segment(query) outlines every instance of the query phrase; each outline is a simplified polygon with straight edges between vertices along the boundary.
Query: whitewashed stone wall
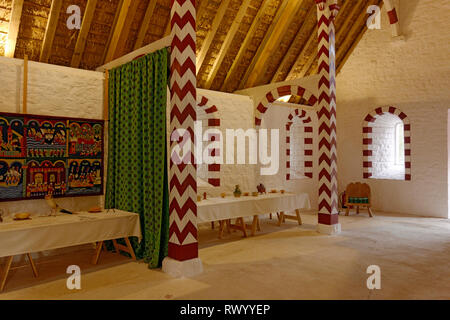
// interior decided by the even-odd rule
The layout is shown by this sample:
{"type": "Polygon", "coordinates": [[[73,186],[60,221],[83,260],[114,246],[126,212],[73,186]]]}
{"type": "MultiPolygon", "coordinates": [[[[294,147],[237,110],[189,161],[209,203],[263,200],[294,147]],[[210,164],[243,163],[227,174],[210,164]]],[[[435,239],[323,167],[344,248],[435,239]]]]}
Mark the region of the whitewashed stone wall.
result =
{"type": "Polygon", "coordinates": [[[375,210],[448,218],[447,114],[450,104],[450,66],[448,58],[450,54],[450,34],[448,30],[448,22],[450,18],[450,2],[445,0],[401,0],[399,10],[400,24],[405,40],[396,40],[392,38],[385,9],[382,9],[382,30],[368,30],[348,60],[337,78],[338,173],[340,191],[344,190],[346,185],[353,181],[362,181],[362,129],[364,117],[377,107],[391,105],[400,109],[407,115],[411,122],[412,181],[404,181],[363,179],[371,185],[375,210]]]}
{"type": "MultiPolygon", "coordinates": [[[[75,117],[97,119],[103,119],[103,73],[75,69],[34,62],[29,62],[28,91],[28,114],[75,117]]],[[[21,113],[22,107],[23,60],[0,57],[0,112],[21,113]]],[[[44,200],[29,200],[25,201],[1,202],[0,207],[10,215],[19,212],[29,212],[35,215],[47,214],[49,209],[44,200]]],[[[103,197],[93,196],[94,197],[62,198],[57,201],[61,206],[69,210],[86,210],[95,205],[100,205],[103,201],[103,197]]]]}
{"type": "MultiPolygon", "coordinates": [[[[286,175],[289,171],[286,167],[286,136],[287,132],[285,127],[288,121],[288,116],[296,109],[278,105],[276,102],[271,105],[263,116],[262,121],[261,128],[274,129],[280,129],[279,142],[280,165],[278,174],[271,176],[262,176],[261,181],[265,186],[268,191],[272,189],[284,189],[290,192],[299,193],[308,193],[311,201],[311,205],[313,210],[318,208],[318,169],[317,165],[318,161],[317,154],[318,156],[318,134],[317,136],[318,121],[317,116],[315,111],[307,110],[307,117],[311,117],[312,120],[311,125],[313,128],[313,177],[311,180],[310,178],[286,180],[286,175]]],[[[291,150],[293,147],[293,143],[291,143],[291,150]]]]}
{"type": "Polygon", "coordinates": [[[304,167],[305,155],[304,156],[305,149],[305,145],[304,140],[306,136],[304,130],[305,125],[301,120],[296,117],[293,119],[293,123],[290,130],[290,135],[289,133],[291,143],[290,144],[290,169],[286,170],[286,174],[290,174],[290,178],[293,180],[302,179],[306,178],[304,174],[305,166],[304,167]]]}
{"type": "MultiPolygon", "coordinates": [[[[223,136],[223,143],[224,163],[221,167],[220,175],[221,183],[221,187],[207,188],[199,188],[199,193],[207,192],[208,196],[218,196],[223,192],[231,195],[234,189],[235,185],[240,185],[241,191],[246,192],[256,191],[256,180],[255,176],[256,165],[242,164],[226,164],[226,157],[225,153],[226,143],[226,129],[241,129],[246,130],[253,127],[254,116],[253,113],[253,101],[248,97],[240,95],[230,94],[207,90],[199,89],[197,95],[202,95],[209,99],[209,105],[216,105],[220,116],[221,124],[220,129],[223,136]]],[[[237,149],[235,149],[235,159],[237,156],[237,149]]],[[[248,147],[246,157],[248,163],[248,147]]]]}

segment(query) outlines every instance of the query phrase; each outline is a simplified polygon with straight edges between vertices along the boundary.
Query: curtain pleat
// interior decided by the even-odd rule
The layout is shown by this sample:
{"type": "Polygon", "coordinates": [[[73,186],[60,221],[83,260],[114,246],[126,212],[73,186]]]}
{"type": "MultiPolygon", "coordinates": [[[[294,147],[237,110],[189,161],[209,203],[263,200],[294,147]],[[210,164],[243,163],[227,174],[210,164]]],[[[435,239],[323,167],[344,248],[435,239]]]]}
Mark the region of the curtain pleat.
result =
{"type": "Polygon", "coordinates": [[[166,153],[166,112],[169,56],[167,48],[152,53],[110,71],[109,88],[109,134],[108,167],[105,203],[106,208],[115,208],[140,214],[143,239],[139,244],[135,237],[131,241],[136,253],[137,258],[142,259],[152,268],[161,267],[162,260],[167,255],[169,224],[169,204],[166,153]]]}

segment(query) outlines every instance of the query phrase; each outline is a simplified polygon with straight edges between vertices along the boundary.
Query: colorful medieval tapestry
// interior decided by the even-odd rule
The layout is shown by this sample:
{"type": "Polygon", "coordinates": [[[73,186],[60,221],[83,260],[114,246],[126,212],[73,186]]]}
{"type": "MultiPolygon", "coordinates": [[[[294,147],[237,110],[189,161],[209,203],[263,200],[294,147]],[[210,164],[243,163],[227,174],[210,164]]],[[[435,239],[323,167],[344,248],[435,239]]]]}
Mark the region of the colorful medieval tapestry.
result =
{"type": "Polygon", "coordinates": [[[0,113],[0,201],[6,201],[28,199],[38,199],[50,194],[55,197],[99,195],[103,193],[103,140],[104,122],[100,120],[76,119],[61,117],[0,113]]]}
{"type": "Polygon", "coordinates": [[[167,255],[169,223],[169,207],[166,150],[166,112],[169,56],[167,48],[147,55],[110,71],[109,86],[109,138],[108,167],[106,197],[106,208],[115,208],[140,214],[143,233],[143,239],[139,245],[135,238],[132,241],[137,257],[143,259],[152,268],[160,266],[163,258],[167,255]]]}

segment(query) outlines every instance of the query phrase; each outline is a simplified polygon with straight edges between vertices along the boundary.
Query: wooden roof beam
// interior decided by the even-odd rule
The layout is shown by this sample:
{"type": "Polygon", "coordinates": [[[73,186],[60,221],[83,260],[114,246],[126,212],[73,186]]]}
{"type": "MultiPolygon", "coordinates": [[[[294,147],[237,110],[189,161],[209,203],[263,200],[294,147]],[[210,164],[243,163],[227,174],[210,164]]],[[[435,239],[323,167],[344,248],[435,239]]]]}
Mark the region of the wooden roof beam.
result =
{"type": "MultiPolygon", "coordinates": [[[[336,74],[338,74],[362,38],[365,33],[367,29],[365,22],[368,15],[364,9],[360,14],[357,19],[353,24],[352,28],[347,34],[347,36],[344,41],[341,47],[341,50],[338,51],[336,55],[336,66],[337,64],[336,74]],[[353,34],[359,29],[358,28],[362,28],[355,39],[352,38],[352,34],[353,34]],[[344,52],[342,48],[348,48],[348,50],[344,52]]],[[[383,4],[383,0],[370,0],[368,5],[376,4],[381,8],[383,4]]],[[[363,7],[367,9],[367,6],[363,7]]]]}
{"type": "Polygon", "coordinates": [[[296,60],[296,61],[289,72],[286,78],[286,80],[291,80],[295,78],[300,78],[304,76],[307,71],[314,61],[317,51],[317,38],[317,23],[309,37],[307,42],[300,53],[299,54],[296,60]],[[306,55],[311,46],[316,46],[315,50],[313,47],[313,53],[309,58],[299,74],[294,73],[303,57],[306,55]]]}
{"type": "Polygon", "coordinates": [[[119,44],[123,37],[123,31],[124,31],[129,11],[132,3],[136,3],[139,1],[126,0],[122,0],[119,6],[117,19],[114,26],[111,31],[111,35],[110,39],[109,44],[106,49],[106,53],[105,57],[104,62],[105,63],[109,62],[116,58],[116,54],[119,48],[119,44]]]}
{"type": "Polygon", "coordinates": [[[45,33],[44,38],[41,49],[40,57],[39,61],[47,63],[49,59],[58,22],[61,10],[63,0],[53,0],[52,2],[48,19],[45,33]]]}
{"type": "MultiPolygon", "coordinates": [[[[144,18],[141,24],[136,42],[134,46],[134,50],[136,50],[142,47],[143,43],[149,27],[151,19],[153,16],[154,11],[156,6],[157,0],[150,0],[148,4],[144,18]]],[[[170,24],[170,16],[169,18],[169,26],[170,24]]]]}
{"type": "Polygon", "coordinates": [[[240,88],[251,87],[258,84],[258,79],[260,76],[261,72],[265,70],[265,65],[274,52],[279,46],[285,33],[296,16],[298,11],[303,3],[303,0],[286,0],[288,1],[283,1],[263,41],[259,47],[250,65],[240,83],[240,88]]]}
{"type": "Polygon", "coordinates": [[[230,47],[236,34],[243,19],[250,5],[251,0],[244,0],[239,9],[238,13],[233,21],[231,26],[220,49],[219,53],[214,62],[212,68],[209,72],[207,76],[206,89],[210,89],[213,81],[214,80],[230,47]]]}
{"type": "Polygon", "coordinates": [[[235,73],[240,64],[242,59],[250,44],[254,34],[262,19],[265,13],[268,8],[271,1],[269,0],[264,0],[254,19],[250,28],[242,44],[241,45],[237,55],[233,62],[231,67],[228,72],[226,76],[223,84],[221,87],[221,91],[225,91],[230,84],[232,77],[235,73]]]}
{"type": "Polygon", "coordinates": [[[295,49],[295,44],[299,43],[301,39],[301,36],[308,31],[307,28],[307,22],[311,19],[312,19],[316,20],[317,14],[317,10],[316,5],[314,2],[308,11],[308,12],[302,25],[297,33],[295,38],[293,42],[291,44],[288,50],[273,77],[272,78],[271,83],[277,82],[278,80],[277,79],[283,72],[288,66],[289,61],[289,57],[292,56],[293,53],[295,49]]]}
{"type": "Polygon", "coordinates": [[[71,67],[78,68],[81,62],[82,56],[84,52],[86,44],[87,39],[96,8],[98,0],[88,0],[86,8],[84,14],[80,31],[77,40],[71,62],[71,67]]]}
{"type": "Polygon", "coordinates": [[[197,74],[202,67],[207,54],[213,41],[219,27],[228,7],[231,0],[223,0],[220,5],[216,14],[213,21],[211,28],[206,37],[197,56],[197,74]]]}
{"type": "MultiPolygon", "coordinates": [[[[367,7],[366,1],[357,1],[352,7],[350,12],[347,16],[342,25],[342,27],[336,30],[335,45],[340,44],[344,34],[345,35],[346,35],[344,27],[349,26],[354,26],[353,16],[362,9],[363,9],[364,12],[367,7]]],[[[318,64],[312,69],[310,74],[317,74],[318,72],[318,64]]],[[[346,1],[342,9],[346,9],[346,5],[351,1],[346,1]]],[[[337,55],[338,48],[336,48],[336,53],[337,55]]],[[[338,15],[336,19],[338,19],[339,15],[338,15]]],[[[342,13],[343,11],[340,10],[342,13]]]]}
{"type": "Polygon", "coordinates": [[[14,57],[17,39],[19,31],[24,0],[13,0],[12,5],[11,17],[10,19],[7,37],[5,48],[5,57],[14,57]]]}

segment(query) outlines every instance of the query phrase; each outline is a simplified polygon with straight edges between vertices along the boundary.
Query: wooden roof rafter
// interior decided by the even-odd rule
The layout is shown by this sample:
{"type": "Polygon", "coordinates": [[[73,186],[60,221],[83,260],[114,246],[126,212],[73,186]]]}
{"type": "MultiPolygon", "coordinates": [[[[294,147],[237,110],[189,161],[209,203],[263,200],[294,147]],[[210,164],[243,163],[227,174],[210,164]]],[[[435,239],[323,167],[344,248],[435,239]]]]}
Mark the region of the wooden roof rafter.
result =
{"type": "Polygon", "coordinates": [[[287,30],[295,17],[303,2],[303,0],[288,0],[282,2],[280,7],[263,41],[259,47],[253,60],[246,72],[240,83],[240,88],[242,89],[260,84],[258,82],[258,78],[263,70],[265,70],[264,65],[270,58],[273,52],[278,46],[287,30]]]}
{"type": "MultiPolygon", "coordinates": [[[[302,24],[294,40],[291,44],[288,50],[283,59],[272,78],[271,83],[279,81],[279,76],[281,76],[285,68],[288,68],[289,60],[290,56],[292,55],[295,50],[294,45],[301,41],[301,37],[307,32],[308,28],[308,20],[314,19],[316,21],[317,11],[315,3],[309,8],[309,9],[305,19],[302,24]]],[[[314,25],[318,24],[315,21],[314,25]]],[[[292,65],[290,69],[292,69],[292,65]]],[[[308,43],[308,41],[305,42],[308,43]]]]}
{"type": "Polygon", "coordinates": [[[238,13],[233,21],[230,29],[229,29],[221,47],[218,55],[215,60],[211,69],[208,73],[207,79],[205,87],[206,89],[210,89],[213,81],[214,80],[226,54],[232,43],[242,21],[250,5],[251,0],[244,0],[241,5],[239,9],[238,13]]]}
{"type": "MultiPolygon", "coordinates": [[[[336,74],[338,74],[341,70],[347,60],[353,52],[365,33],[367,29],[366,22],[368,15],[365,9],[359,15],[356,21],[354,21],[352,27],[348,33],[341,47],[341,50],[338,51],[336,55],[336,61],[337,65],[336,74]],[[357,38],[352,38],[352,34],[355,34],[358,30],[360,29],[356,37],[357,38]],[[343,48],[348,48],[344,52],[343,48]]],[[[381,8],[383,5],[383,0],[369,0],[367,5],[377,5],[381,8]]]]}
{"type": "Polygon", "coordinates": [[[121,40],[124,28],[127,18],[132,2],[138,2],[131,0],[121,0],[119,6],[115,19],[113,28],[111,30],[110,38],[107,45],[105,49],[105,53],[104,62],[105,63],[112,61],[116,56],[116,51],[119,45],[119,41],[121,40]]]}
{"type": "MultiPolygon", "coordinates": [[[[156,7],[157,1],[158,0],[150,0],[148,4],[144,18],[142,22],[138,33],[138,37],[136,41],[134,46],[134,50],[136,50],[142,47],[146,35],[149,27],[149,25],[156,7]]],[[[170,17],[169,19],[169,26],[170,24],[170,17]]]]}
{"type": "Polygon", "coordinates": [[[241,62],[244,55],[252,40],[253,35],[261,21],[271,2],[270,0],[264,0],[260,7],[256,16],[252,23],[250,28],[240,48],[236,57],[233,62],[231,67],[229,70],[221,87],[221,90],[224,91],[228,88],[232,79],[232,75],[234,75],[241,62]]]}
{"type": "MultiPolygon", "coordinates": [[[[367,7],[367,0],[361,1],[356,1],[353,3],[349,0],[347,0],[342,9],[347,9],[347,7],[351,2],[353,5],[349,13],[342,24],[342,26],[336,30],[336,44],[341,44],[342,39],[345,37],[347,31],[344,27],[352,25],[352,20],[353,16],[359,12],[363,12],[360,10],[367,7]]],[[[318,62],[311,71],[310,74],[318,74],[318,62]]],[[[338,67],[337,62],[338,64],[337,55],[339,51],[340,53],[339,47],[336,47],[336,68],[338,67]]],[[[336,19],[336,25],[339,21],[339,13],[336,19]]],[[[357,23],[353,22],[353,26],[357,23]]]]}
{"type": "Polygon", "coordinates": [[[23,6],[24,0],[13,0],[12,4],[11,17],[9,22],[8,33],[6,42],[5,47],[5,57],[14,57],[15,49],[20,26],[23,6]]]}
{"type": "Polygon", "coordinates": [[[41,49],[39,61],[42,62],[48,62],[50,56],[54,38],[62,6],[62,0],[52,0],[49,17],[47,23],[44,39],[41,49]]]}
{"type": "Polygon", "coordinates": [[[71,62],[71,67],[78,68],[81,62],[82,56],[84,52],[88,35],[91,27],[92,22],[96,8],[98,0],[88,0],[86,8],[84,14],[80,30],[75,47],[71,62]]]}
{"type": "Polygon", "coordinates": [[[217,12],[214,18],[211,28],[206,37],[197,55],[197,64],[196,62],[197,70],[197,75],[202,67],[205,60],[207,54],[213,41],[218,29],[227,10],[231,0],[222,0],[217,12]]]}

